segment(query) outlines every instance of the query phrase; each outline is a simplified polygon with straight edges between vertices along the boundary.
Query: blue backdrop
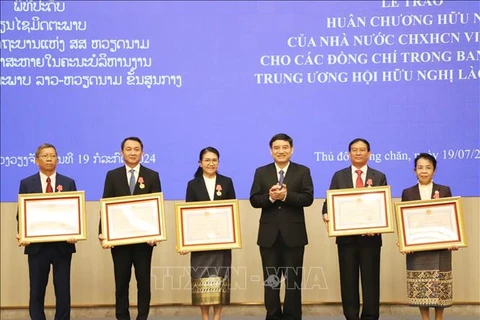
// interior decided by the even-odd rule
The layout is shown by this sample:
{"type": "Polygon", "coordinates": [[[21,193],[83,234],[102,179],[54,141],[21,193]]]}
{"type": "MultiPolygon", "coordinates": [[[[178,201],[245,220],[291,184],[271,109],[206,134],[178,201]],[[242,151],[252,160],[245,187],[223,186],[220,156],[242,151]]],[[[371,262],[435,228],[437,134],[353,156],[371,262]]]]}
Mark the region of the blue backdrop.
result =
{"type": "Polygon", "coordinates": [[[37,171],[32,154],[42,142],[54,143],[61,157],[58,171],[75,179],[80,190],[86,190],[88,200],[100,200],[106,171],[121,165],[120,144],[126,136],[139,136],[145,144],[144,165],[160,172],[165,199],[184,199],[187,182],[196,170],[199,149],[210,145],[220,149],[220,172],[233,178],[238,198],[248,198],[255,168],[271,161],[268,142],[275,133],[285,132],[294,138],[293,160],[311,167],[317,198],[323,198],[333,173],[349,164],[345,152],[351,139],[362,137],[370,141],[372,148],[371,166],[386,173],[394,196],[400,196],[401,190],[414,184],[413,161],[416,153],[429,152],[437,156],[438,166],[435,182],[452,186],[454,195],[480,196],[480,5],[478,1],[320,1],[290,2],[182,1],[174,2],[152,1],[1,1],[1,201],[16,201],[19,180],[37,171]]]}

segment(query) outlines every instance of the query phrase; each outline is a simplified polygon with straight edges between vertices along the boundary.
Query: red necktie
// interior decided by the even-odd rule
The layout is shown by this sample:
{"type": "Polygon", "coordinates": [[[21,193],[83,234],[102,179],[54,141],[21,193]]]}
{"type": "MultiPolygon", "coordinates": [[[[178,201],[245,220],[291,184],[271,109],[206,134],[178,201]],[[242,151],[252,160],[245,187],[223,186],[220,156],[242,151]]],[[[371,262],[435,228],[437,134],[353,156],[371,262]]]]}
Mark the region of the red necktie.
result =
{"type": "Polygon", "coordinates": [[[51,184],[51,180],[49,176],[46,181],[47,183],[46,189],[46,193],[53,193],[53,189],[51,184]]]}
{"type": "Polygon", "coordinates": [[[364,186],[364,184],[361,177],[362,173],[362,170],[356,170],[355,172],[357,173],[357,177],[356,181],[355,188],[363,188],[364,186]]]}

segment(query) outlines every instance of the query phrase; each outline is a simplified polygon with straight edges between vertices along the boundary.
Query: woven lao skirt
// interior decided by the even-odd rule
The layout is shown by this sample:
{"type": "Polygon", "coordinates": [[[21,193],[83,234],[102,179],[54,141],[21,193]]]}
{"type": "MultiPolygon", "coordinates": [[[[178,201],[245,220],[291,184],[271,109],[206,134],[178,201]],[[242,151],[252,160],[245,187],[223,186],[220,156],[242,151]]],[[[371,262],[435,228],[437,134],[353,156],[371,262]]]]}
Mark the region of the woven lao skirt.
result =
{"type": "Polygon", "coordinates": [[[191,273],[192,305],[225,305],[230,303],[230,279],[231,257],[231,250],[217,250],[213,251],[191,252],[191,273]]]}
{"type": "Polygon", "coordinates": [[[452,255],[450,250],[436,250],[432,251],[424,251],[407,254],[407,291],[409,304],[413,306],[424,307],[448,307],[452,305],[453,297],[452,255]]]}

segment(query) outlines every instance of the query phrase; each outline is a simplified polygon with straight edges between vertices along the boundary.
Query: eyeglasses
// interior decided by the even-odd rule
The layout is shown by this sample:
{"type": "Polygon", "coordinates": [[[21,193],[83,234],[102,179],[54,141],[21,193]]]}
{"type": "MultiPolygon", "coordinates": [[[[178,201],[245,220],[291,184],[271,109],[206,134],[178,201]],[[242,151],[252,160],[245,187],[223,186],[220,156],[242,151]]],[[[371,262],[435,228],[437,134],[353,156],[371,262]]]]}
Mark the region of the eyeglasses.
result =
{"type": "Polygon", "coordinates": [[[58,156],[54,154],[41,154],[43,155],[39,155],[38,158],[45,159],[49,158],[54,159],[58,156]]]}
{"type": "Polygon", "coordinates": [[[218,163],[218,159],[203,159],[202,162],[206,163],[210,163],[214,164],[218,163]]]}

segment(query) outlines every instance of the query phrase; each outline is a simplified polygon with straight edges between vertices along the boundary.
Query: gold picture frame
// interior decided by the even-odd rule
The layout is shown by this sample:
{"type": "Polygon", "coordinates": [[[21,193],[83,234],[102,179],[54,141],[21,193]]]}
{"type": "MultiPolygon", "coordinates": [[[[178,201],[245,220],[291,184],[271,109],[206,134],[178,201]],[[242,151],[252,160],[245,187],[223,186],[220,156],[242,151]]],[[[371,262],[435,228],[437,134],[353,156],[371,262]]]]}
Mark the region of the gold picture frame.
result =
{"type": "Polygon", "coordinates": [[[373,233],[394,233],[394,227],[390,186],[380,186],[376,187],[356,188],[327,190],[327,210],[329,222],[328,225],[328,233],[329,237],[338,236],[357,235],[373,233]]]}
{"type": "Polygon", "coordinates": [[[101,210],[100,214],[101,218],[101,226],[102,234],[105,238],[102,244],[113,246],[141,243],[147,242],[152,240],[159,241],[167,241],[165,216],[163,192],[119,197],[104,198],[100,200],[101,210]]]}
{"type": "Polygon", "coordinates": [[[69,191],[67,192],[18,194],[18,211],[19,241],[33,243],[66,241],[70,239],[83,240],[87,239],[85,204],[85,191],[69,191]]]}
{"type": "Polygon", "coordinates": [[[232,249],[238,249],[242,247],[242,242],[241,237],[238,200],[233,200],[205,201],[175,203],[177,247],[177,251],[202,251],[232,249]]]}
{"type": "Polygon", "coordinates": [[[395,203],[398,240],[399,248],[401,252],[409,252],[445,249],[452,247],[466,247],[467,243],[461,197],[450,197],[438,199],[409,201],[395,203]]]}

